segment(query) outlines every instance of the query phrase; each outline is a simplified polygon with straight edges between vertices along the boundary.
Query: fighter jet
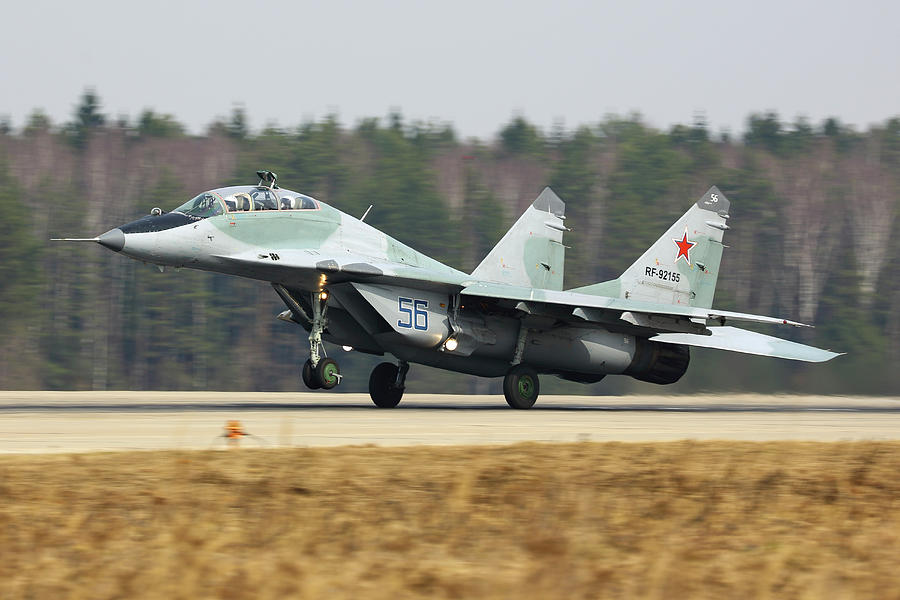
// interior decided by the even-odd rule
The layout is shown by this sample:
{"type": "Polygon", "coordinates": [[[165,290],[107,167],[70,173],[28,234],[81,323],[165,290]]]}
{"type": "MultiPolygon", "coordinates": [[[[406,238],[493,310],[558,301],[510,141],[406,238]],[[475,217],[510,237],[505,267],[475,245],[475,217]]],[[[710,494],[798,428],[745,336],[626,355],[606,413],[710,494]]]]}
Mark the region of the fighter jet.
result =
{"type": "Polygon", "coordinates": [[[301,367],[301,378],[309,389],[334,388],[343,379],[337,360],[324,355],[323,340],[377,356],[392,355],[397,362],[381,362],[369,375],[369,392],[376,407],[396,407],[401,400],[410,362],[485,377],[502,377],[505,400],[514,409],[530,409],[538,398],[540,373],[582,383],[598,382],[608,375],[625,375],[656,384],[676,383],[689,367],[691,346],[811,362],[825,362],[840,354],[734,327],[730,323],[747,322],[803,327],[807,325],[785,319],[712,309],[730,206],[724,194],[713,186],[617,279],[563,291],[565,204],[550,188],[544,189],[472,273],[466,273],[434,260],[364,222],[310,196],[278,187],[275,173],[259,170],[257,185],[226,187],[203,192],[169,213],[155,207],[149,215],[95,237],[71,241],[93,242],[134,259],[164,266],[192,268],[269,282],[287,307],[278,317],[308,330],[309,357],[301,367]]]}

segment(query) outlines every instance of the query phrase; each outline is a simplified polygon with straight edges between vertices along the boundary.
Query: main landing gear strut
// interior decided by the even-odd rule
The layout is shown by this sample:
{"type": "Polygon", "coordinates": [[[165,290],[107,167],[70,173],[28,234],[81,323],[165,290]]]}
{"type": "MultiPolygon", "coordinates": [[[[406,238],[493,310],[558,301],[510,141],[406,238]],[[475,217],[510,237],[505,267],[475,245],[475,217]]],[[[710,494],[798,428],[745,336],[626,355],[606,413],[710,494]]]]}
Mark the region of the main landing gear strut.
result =
{"type": "Polygon", "coordinates": [[[327,306],[328,292],[324,291],[312,294],[310,298],[313,313],[312,317],[309,337],[310,351],[310,357],[303,365],[301,371],[302,380],[309,389],[331,389],[340,383],[341,377],[339,365],[334,359],[326,357],[321,359],[320,354],[325,354],[322,342],[322,334],[327,325],[327,306]]]}
{"type": "Polygon", "coordinates": [[[537,372],[532,368],[522,362],[528,330],[523,324],[520,328],[516,349],[510,368],[504,378],[503,385],[504,395],[509,406],[516,409],[528,409],[533,406],[539,394],[540,384],[537,372]]]}

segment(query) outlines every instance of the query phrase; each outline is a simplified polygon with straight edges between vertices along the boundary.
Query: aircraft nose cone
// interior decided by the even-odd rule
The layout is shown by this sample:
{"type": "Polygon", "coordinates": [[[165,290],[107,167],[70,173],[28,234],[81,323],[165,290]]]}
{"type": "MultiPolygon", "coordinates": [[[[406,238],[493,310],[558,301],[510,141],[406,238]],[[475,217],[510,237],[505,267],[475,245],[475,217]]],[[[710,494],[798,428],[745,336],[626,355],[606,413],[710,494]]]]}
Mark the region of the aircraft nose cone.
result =
{"type": "Polygon", "coordinates": [[[97,240],[99,244],[112,250],[118,252],[124,248],[125,242],[125,234],[121,229],[115,228],[101,235],[97,240]]]}

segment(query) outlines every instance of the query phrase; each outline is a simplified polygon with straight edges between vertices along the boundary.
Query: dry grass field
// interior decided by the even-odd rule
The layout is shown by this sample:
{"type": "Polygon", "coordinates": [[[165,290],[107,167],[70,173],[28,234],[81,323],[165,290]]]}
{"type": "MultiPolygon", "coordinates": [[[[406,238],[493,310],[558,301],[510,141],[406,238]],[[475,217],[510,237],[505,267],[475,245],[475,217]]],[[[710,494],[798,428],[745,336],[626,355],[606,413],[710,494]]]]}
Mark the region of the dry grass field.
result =
{"type": "Polygon", "coordinates": [[[642,598],[900,598],[900,443],[777,443],[689,442],[638,444],[584,442],[564,445],[528,444],[486,447],[339,448],[189,452],[148,452],[0,457],[0,598],[642,598]]]}

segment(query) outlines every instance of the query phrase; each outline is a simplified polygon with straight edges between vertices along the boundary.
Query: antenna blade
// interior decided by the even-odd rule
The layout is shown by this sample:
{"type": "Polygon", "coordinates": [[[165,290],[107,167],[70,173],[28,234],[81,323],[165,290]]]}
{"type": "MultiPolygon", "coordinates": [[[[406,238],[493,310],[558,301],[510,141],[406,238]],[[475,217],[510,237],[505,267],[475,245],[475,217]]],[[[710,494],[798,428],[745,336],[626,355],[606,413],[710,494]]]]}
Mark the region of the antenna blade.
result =
{"type": "Polygon", "coordinates": [[[367,216],[372,208],[373,208],[373,205],[370,204],[360,219],[360,221],[364,221],[367,216]]]}

